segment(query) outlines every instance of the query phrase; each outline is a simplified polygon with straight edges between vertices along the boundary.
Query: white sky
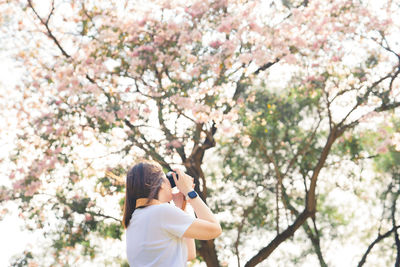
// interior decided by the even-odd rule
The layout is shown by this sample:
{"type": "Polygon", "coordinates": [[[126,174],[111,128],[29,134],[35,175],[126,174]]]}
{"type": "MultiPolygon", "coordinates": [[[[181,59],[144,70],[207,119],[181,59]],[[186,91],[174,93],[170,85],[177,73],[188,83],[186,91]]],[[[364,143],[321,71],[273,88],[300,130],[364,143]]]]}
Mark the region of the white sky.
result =
{"type": "MultiPolygon", "coordinates": [[[[12,212],[6,216],[4,220],[0,221],[0,252],[0,266],[7,266],[9,262],[10,257],[15,254],[20,253],[26,245],[34,236],[33,234],[22,230],[23,222],[18,218],[17,205],[12,202],[5,207],[12,212]]],[[[8,153],[12,147],[12,140],[15,129],[15,124],[7,128],[7,114],[8,116],[10,111],[3,109],[3,105],[6,100],[10,98],[9,91],[8,89],[13,87],[18,78],[17,70],[14,68],[13,60],[8,57],[5,53],[0,53],[0,97],[2,96],[6,98],[0,98],[0,124],[3,127],[0,131],[0,159],[4,159],[8,157],[8,153]]],[[[7,172],[2,168],[6,167],[5,164],[0,164],[2,170],[0,172],[0,185],[9,185],[10,183],[9,179],[3,175],[7,172]]]]}

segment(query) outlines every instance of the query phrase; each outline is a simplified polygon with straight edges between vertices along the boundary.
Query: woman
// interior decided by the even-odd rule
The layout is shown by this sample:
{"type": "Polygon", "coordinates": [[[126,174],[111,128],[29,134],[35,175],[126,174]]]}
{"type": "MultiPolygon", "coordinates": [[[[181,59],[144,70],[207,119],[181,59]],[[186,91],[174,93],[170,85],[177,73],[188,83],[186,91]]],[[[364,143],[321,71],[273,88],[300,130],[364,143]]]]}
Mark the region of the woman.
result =
{"type": "Polygon", "coordinates": [[[193,178],[178,169],[174,170],[178,175],[173,174],[173,178],[180,193],[173,194],[170,182],[166,177],[160,165],[154,162],[139,162],[128,172],[126,182],[126,193],[123,218],[123,225],[126,230],[127,257],[130,267],[148,267],[152,266],[177,267],[186,266],[186,262],[195,258],[196,254],[194,239],[209,240],[218,237],[222,231],[219,223],[211,211],[194,190],[193,178]],[[197,219],[182,210],[185,198],[195,211],[197,219]],[[172,199],[175,205],[168,204],[172,199]]]}

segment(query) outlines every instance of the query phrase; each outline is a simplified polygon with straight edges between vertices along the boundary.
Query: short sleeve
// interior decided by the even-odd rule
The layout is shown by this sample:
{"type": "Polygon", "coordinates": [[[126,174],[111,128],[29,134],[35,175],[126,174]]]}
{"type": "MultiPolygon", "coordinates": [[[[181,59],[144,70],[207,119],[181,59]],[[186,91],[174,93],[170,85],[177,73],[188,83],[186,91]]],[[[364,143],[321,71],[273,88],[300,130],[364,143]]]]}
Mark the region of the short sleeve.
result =
{"type": "Polygon", "coordinates": [[[162,220],[161,224],[163,229],[169,233],[179,238],[181,238],[185,232],[193,222],[195,218],[175,206],[168,204],[164,205],[166,206],[163,212],[162,220]]]}

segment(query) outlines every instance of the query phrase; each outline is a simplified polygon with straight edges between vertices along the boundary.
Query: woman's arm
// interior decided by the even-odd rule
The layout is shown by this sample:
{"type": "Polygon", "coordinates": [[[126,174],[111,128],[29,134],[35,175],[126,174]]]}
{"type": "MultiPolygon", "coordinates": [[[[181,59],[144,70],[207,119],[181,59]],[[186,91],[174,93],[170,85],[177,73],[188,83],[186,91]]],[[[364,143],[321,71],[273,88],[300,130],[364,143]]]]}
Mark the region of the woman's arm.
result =
{"type": "Polygon", "coordinates": [[[195,242],[193,238],[189,238],[183,237],[184,241],[186,244],[188,251],[188,261],[190,261],[196,258],[196,251],[195,242]]]}
{"type": "MultiPolygon", "coordinates": [[[[192,238],[202,240],[208,240],[213,239],[219,236],[222,232],[221,226],[208,206],[207,206],[199,196],[193,199],[188,198],[188,203],[190,203],[198,218],[193,222],[185,232],[183,236],[187,238],[192,238]]],[[[187,175],[182,171],[178,169],[177,171],[179,179],[176,179],[175,173],[173,177],[178,188],[180,192],[181,192],[185,195],[192,190],[193,186],[193,178],[187,175]]]]}
{"type": "Polygon", "coordinates": [[[185,232],[183,236],[189,238],[193,238],[201,240],[208,240],[213,239],[217,237],[222,233],[222,229],[219,223],[212,212],[199,196],[195,198],[188,201],[193,208],[198,218],[194,220],[194,221],[185,232]]]}
{"type": "MultiPolygon", "coordinates": [[[[184,200],[184,196],[180,191],[179,193],[173,194],[173,200],[176,207],[180,208],[184,211],[189,214],[193,217],[195,217],[193,209],[191,208],[188,209],[188,205],[185,205],[185,207],[182,207],[182,205],[184,200]]],[[[183,239],[187,247],[188,251],[188,261],[190,261],[196,258],[196,248],[194,239],[192,238],[183,237],[183,239]]]]}

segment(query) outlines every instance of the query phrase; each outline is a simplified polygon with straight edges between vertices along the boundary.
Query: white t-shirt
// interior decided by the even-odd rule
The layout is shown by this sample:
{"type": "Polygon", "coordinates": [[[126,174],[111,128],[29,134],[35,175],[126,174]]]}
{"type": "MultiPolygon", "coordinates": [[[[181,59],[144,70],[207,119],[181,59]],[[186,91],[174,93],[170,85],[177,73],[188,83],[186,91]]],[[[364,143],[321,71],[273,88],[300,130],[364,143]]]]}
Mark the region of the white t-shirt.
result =
{"type": "Polygon", "coordinates": [[[130,267],[153,267],[157,266],[164,267],[181,267],[186,266],[188,254],[187,247],[182,238],[183,234],[193,222],[196,219],[175,206],[168,203],[161,203],[163,204],[153,205],[143,208],[136,209],[132,215],[129,225],[126,230],[126,236],[127,256],[130,267]]]}

